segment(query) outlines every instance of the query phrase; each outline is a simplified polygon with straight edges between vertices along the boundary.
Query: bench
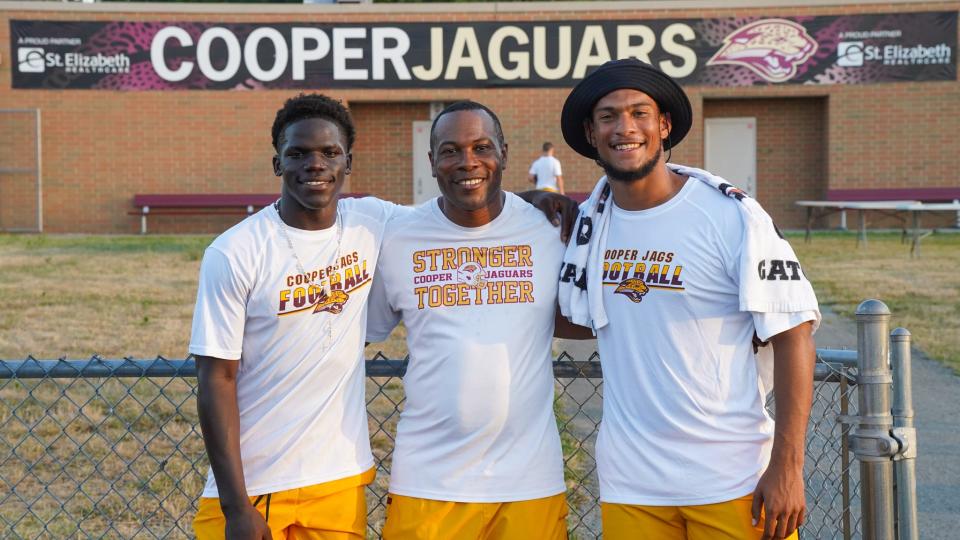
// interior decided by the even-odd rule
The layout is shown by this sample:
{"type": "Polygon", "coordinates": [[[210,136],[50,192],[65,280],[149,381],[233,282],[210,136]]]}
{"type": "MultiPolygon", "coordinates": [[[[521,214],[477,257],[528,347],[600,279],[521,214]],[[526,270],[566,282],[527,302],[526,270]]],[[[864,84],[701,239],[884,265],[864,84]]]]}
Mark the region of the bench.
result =
{"type": "MultiPolygon", "coordinates": [[[[152,215],[209,215],[242,214],[251,215],[256,211],[274,202],[279,198],[279,194],[271,193],[238,194],[234,193],[205,193],[203,194],[135,194],[133,200],[133,206],[139,209],[128,212],[129,215],[139,215],[141,219],[141,234],[147,234],[147,216],[152,215]]],[[[339,197],[362,197],[366,194],[354,193],[341,193],[339,197]]]]}

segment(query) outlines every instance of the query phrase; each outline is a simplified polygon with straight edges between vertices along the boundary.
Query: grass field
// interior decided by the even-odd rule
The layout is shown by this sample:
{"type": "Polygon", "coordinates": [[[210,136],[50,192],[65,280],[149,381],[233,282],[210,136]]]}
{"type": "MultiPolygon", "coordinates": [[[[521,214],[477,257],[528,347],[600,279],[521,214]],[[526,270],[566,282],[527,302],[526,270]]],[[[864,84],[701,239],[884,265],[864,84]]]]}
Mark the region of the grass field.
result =
{"type": "Polygon", "coordinates": [[[94,354],[115,358],[129,356],[141,358],[161,355],[172,358],[183,358],[186,354],[200,259],[211,237],[22,236],[0,236],[0,359],[21,359],[30,354],[38,358],[88,358],[94,354]]]}
{"type": "MultiPolygon", "coordinates": [[[[199,492],[205,467],[191,384],[182,380],[155,381],[151,379],[76,380],[48,379],[0,381],[0,493],[0,525],[28,538],[49,533],[56,537],[74,536],[79,522],[85,534],[97,537],[188,537],[194,497],[199,492]]],[[[0,359],[51,358],[87,359],[96,354],[106,358],[183,358],[186,354],[200,258],[211,237],[18,236],[0,235],[0,359]]],[[[916,345],[937,359],[960,371],[960,275],[953,269],[960,265],[960,234],[938,235],[924,240],[922,259],[912,259],[897,235],[872,235],[866,249],[857,249],[853,234],[820,234],[808,245],[798,235],[790,238],[822,303],[849,317],[863,298],[880,298],[893,310],[892,325],[910,328],[916,345]]],[[[372,447],[387,465],[403,390],[399,379],[369,379],[372,447]]],[[[581,441],[567,432],[562,434],[564,453],[568,458],[568,479],[585,477],[594,462],[582,452],[581,441]]],[[[401,358],[405,351],[402,328],[386,342],[369,346],[368,355],[380,350],[389,358],[401,358]]],[[[572,479],[570,501],[577,507],[589,508],[594,498],[572,479]]],[[[556,410],[560,424],[571,422],[571,412],[558,402],[556,410]]],[[[596,419],[579,417],[576,422],[585,422],[585,433],[594,427],[596,419]]],[[[386,474],[377,478],[378,494],[386,487],[386,474]]],[[[375,511],[370,522],[376,523],[382,513],[375,511]]]]}

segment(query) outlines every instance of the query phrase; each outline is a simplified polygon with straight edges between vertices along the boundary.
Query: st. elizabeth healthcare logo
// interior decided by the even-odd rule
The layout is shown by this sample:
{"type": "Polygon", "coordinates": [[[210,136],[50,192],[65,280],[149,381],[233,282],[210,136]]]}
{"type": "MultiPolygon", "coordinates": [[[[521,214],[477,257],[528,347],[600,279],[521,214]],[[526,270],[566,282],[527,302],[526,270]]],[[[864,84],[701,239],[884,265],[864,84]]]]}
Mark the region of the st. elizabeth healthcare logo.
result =
{"type": "Polygon", "coordinates": [[[44,49],[35,47],[22,47],[18,49],[18,70],[22,73],[41,73],[45,71],[45,66],[44,49]]]}
{"type": "Polygon", "coordinates": [[[864,65],[864,44],[861,40],[854,42],[839,42],[837,52],[837,65],[841,67],[859,67],[864,65]]]}

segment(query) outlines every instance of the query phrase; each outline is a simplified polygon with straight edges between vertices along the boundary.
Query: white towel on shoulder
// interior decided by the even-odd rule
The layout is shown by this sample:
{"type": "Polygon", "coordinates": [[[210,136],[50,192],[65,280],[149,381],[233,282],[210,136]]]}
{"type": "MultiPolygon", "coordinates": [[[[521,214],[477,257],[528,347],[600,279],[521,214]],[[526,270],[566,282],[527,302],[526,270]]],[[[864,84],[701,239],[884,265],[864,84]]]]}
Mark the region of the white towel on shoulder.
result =
{"type": "Polygon", "coordinates": [[[770,217],[757,201],[722,178],[696,168],[668,164],[669,168],[679,174],[700,180],[729,197],[738,200],[745,227],[744,243],[740,257],[740,310],[761,313],[790,313],[806,311],[816,311],[815,329],[819,325],[820,317],[817,300],[811,284],[802,273],[791,245],[784,238],[770,217]],[[771,271],[777,275],[777,279],[772,278],[771,271]]]}
{"type": "Polygon", "coordinates": [[[581,204],[574,235],[568,243],[563,259],[559,286],[558,301],[562,314],[575,324],[591,328],[595,331],[608,323],[602,301],[602,290],[597,269],[602,269],[602,252],[605,245],[612,203],[610,187],[605,176],[599,180],[588,199],[581,204]],[[594,287],[588,287],[588,283],[593,283],[594,287]]]}

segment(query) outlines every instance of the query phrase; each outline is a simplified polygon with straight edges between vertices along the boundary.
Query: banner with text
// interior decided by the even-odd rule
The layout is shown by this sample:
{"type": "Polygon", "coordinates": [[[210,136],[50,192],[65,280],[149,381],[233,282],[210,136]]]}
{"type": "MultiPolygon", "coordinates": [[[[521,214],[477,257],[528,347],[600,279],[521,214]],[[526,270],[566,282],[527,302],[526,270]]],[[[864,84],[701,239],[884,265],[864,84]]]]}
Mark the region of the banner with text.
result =
{"type": "Polygon", "coordinates": [[[520,22],[360,24],[161,22],[100,21],[96,22],[10,20],[11,51],[15,59],[12,81],[13,88],[143,90],[205,89],[569,87],[610,58],[636,57],[655,65],[684,85],[735,86],[781,84],[859,84],[899,81],[956,81],[957,11],[810,17],[520,22]]]}

